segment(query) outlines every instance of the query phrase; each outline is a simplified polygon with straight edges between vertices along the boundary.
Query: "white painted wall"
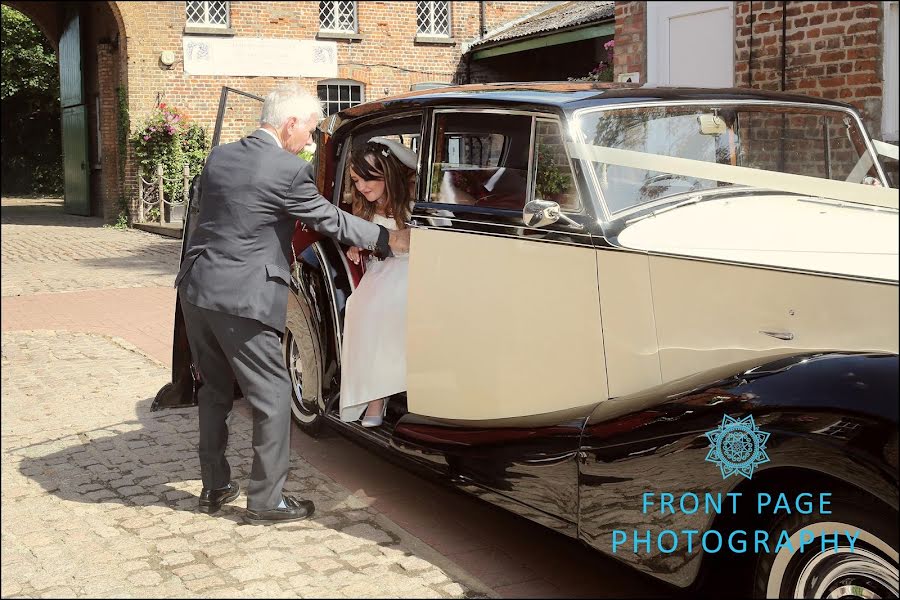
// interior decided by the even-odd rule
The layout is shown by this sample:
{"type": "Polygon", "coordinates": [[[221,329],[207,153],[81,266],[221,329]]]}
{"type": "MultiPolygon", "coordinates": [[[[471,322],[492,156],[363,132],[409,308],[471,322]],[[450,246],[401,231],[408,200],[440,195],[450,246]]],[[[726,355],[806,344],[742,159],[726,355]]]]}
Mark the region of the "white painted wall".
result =
{"type": "Polygon", "coordinates": [[[696,1],[678,2],[647,2],[648,40],[648,83],[667,85],[710,87],[734,87],[734,2],[711,1],[707,2],[696,1]]]}

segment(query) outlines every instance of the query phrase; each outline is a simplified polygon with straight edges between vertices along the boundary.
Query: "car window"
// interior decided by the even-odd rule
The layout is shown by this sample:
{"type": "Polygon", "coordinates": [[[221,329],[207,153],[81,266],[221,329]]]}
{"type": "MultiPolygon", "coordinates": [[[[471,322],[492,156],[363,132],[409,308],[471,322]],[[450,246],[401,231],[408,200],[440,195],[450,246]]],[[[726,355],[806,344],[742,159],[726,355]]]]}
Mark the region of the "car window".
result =
{"type": "MultiPolygon", "coordinates": [[[[422,119],[421,115],[411,115],[409,116],[399,117],[379,123],[358,127],[351,135],[351,147],[357,147],[363,145],[373,138],[379,137],[398,142],[411,150],[414,154],[419,155],[422,119]]],[[[352,203],[353,186],[350,178],[349,161],[342,176],[341,203],[348,212],[352,203]]],[[[418,174],[416,171],[409,182],[412,197],[415,198],[415,192],[418,181],[418,174]]]]}
{"type": "MultiPolygon", "coordinates": [[[[866,148],[863,133],[847,113],[837,110],[775,106],[747,105],[715,106],[656,106],[589,112],[579,122],[584,141],[597,147],[627,150],[657,155],[858,183],[877,177],[877,172],[866,148]]],[[[615,214],[664,197],[733,185],[729,183],[654,170],[652,157],[648,157],[646,166],[638,169],[594,160],[593,169],[608,211],[615,214]]]]}
{"type": "Polygon", "coordinates": [[[435,113],[433,154],[429,200],[433,202],[505,209],[521,211],[528,198],[529,150],[531,142],[532,117],[527,115],[512,115],[499,113],[454,111],[435,113]]]}
{"type": "Polygon", "coordinates": [[[535,130],[535,165],[533,178],[535,199],[554,201],[565,211],[576,212],[581,210],[580,200],[574,182],[574,178],[565,148],[565,142],[559,123],[553,120],[537,119],[535,130]]]}

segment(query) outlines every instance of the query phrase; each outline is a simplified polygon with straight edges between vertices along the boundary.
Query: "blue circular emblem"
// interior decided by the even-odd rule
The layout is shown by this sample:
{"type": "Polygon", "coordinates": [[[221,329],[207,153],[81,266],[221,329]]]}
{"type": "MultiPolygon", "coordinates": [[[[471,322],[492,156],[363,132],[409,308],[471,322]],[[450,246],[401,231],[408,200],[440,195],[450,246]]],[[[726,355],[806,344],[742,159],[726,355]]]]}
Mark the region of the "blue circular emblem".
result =
{"type": "Polygon", "coordinates": [[[705,460],[717,464],[720,468],[723,479],[735,474],[739,474],[752,479],[752,474],[757,466],[770,461],[764,448],[770,434],[762,431],[756,426],[751,414],[739,420],[724,414],[721,425],[705,434],[710,441],[710,450],[705,460]]]}

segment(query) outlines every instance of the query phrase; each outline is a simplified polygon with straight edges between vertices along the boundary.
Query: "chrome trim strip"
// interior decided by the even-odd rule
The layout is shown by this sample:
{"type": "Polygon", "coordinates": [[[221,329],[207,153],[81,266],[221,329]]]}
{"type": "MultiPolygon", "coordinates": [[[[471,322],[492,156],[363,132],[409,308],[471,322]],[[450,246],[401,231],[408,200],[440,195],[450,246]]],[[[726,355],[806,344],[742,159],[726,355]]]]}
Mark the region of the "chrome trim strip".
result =
{"type": "Polygon", "coordinates": [[[537,118],[532,116],[530,126],[530,131],[526,180],[526,193],[525,202],[529,202],[529,198],[534,199],[534,187],[536,184],[536,174],[535,145],[537,118]]]}
{"type": "MultiPolygon", "coordinates": [[[[475,231],[467,229],[456,229],[444,227],[435,227],[418,225],[417,229],[423,229],[439,231],[464,235],[478,235],[492,237],[498,237],[527,242],[546,243],[579,247],[583,247],[594,248],[592,241],[588,239],[581,243],[568,242],[557,239],[546,239],[525,237],[520,235],[507,234],[503,233],[493,233],[481,231],[475,231]]],[[[557,236],[566,236],[569,234],[560,233],[543,229],[531,229],[531,231],[536,231],[557,236]]],[[[581,236],[585,234],[573,234],[572,237],[581,236]]],[[[591,236],[584,236],[589,238],[591,236]]]]}
{"type": "MultiPolygon", "coordinates": [[[[704,106],[708,105],[723,106],[733,106],[738,105],[751,106],[774,106],[786,108],[802,108],[843,113],[851,116],[856,122],[863,135],[867,149],[873,156],[877,155],[870,136],[858,114],[850,108],[819,104],[814,102],[788,102],[782,101],[746,99],[742,100],[734,99],[711,100],[665,100],[628,103],[617,103],[600,106],[579,108],[571,112],[571,122],[578,134],[578,139],[583,143],[590,143],[585,139],[583,129],[580,122],[582,116],[590,113],[662,106],[704,106]]],[[[613,220],[609,211],[596,175],[596,170],[592,168],[587,170],[600,200],[600,207],[606,222],[613,220]]],[[[879,161],[874,162],[884,187],[890,187],[879,161]]],[[[619,211],[617,218],[627,212],[619,211]]]]}
{"type": "Polygon", "coordinates": [[[334,331],[337,353],[337,363],[340,367],[341,354],[342,352],[341,339],[341,326],[336,304],[336,293],[330,272],[332,268],[326,259],[320,245],[320,242],[315,242],[312,246],[314,253],[325,271],[326,288],[329,296],[329,302],[334,320],[335,331],[334,331]]]}
{"type": "Polygon", "coordinates": [[[794,339],[794,334],[790,332],[784,332],[768,331],[760,330],[759,333],[781,340],[790,341],[794,339]]]}
{"type": "MultiPolygon", "coordinates": [[[[575,187],[579,203],[579,210],[575,211],[560,211],[567,214],[585,214],[587,209],[588,202],[584,201],[587,197],[581,191],[571,155],[568,150],[569,139],[566,139],[568,128],[564,126],[563,122],[558,119],[553,119],[546,117],[539,117],[534,121],[543,121],[557,124],[559,133],[563,138],[563,149],[565,153],[573,183],[575,187]]],[[[535,199],[535,190],[532,190],[532,198],[535,199]]],[[[537,166],[535,164],[535,172],[537,166]]]]}
{"type": "MultiPolygon", "coordinates": [[[[530,232],[563,235],[573,237],[583,237],[589,239],[592,237],[589,233],[583,233],[553,230],[544,228],[527,227],[524,224],[520,226],[482,221],[476,221],[454,217],[423,215],[413,215],[421,219],[439,219],[443,221],[448,221],[452,223],[469,224],[499,228],[530,231],[530,232]]],[[[418,224],[416,228],[425,229],[461,231],[469,231],[462,229],[455,229],[446,227],[423,224],[418,224]]]]}

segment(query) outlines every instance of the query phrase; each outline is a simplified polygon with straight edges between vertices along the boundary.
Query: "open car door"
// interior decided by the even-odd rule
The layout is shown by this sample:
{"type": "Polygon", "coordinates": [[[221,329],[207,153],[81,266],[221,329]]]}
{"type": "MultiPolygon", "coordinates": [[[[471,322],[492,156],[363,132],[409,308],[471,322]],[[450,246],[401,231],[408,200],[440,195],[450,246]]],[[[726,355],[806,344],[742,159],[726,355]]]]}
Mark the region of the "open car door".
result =
{"type": "MultiPolygon", "coordinates": [[[[152,411],[168,408],[192,406],[197,404],[196,392],[198,388],[199,376],[192,363],[191,354],[179,300],[176,295],[173,344],[172,371],[172,381],[164,385],[156,395],[150,409],[152,411]]],[[[217,117],[211,143],[211,149],[221,144],[233,142],[256,130],[258,127],[263,98],[246,92],[223,86],[221,93],[217,117]]],[[[199,173],[191,180],[189,197],[185,213],[179,266],[183,259],[188,242],[196,224],[195,219],[200,210],[198,189],[199,173]]]]}

